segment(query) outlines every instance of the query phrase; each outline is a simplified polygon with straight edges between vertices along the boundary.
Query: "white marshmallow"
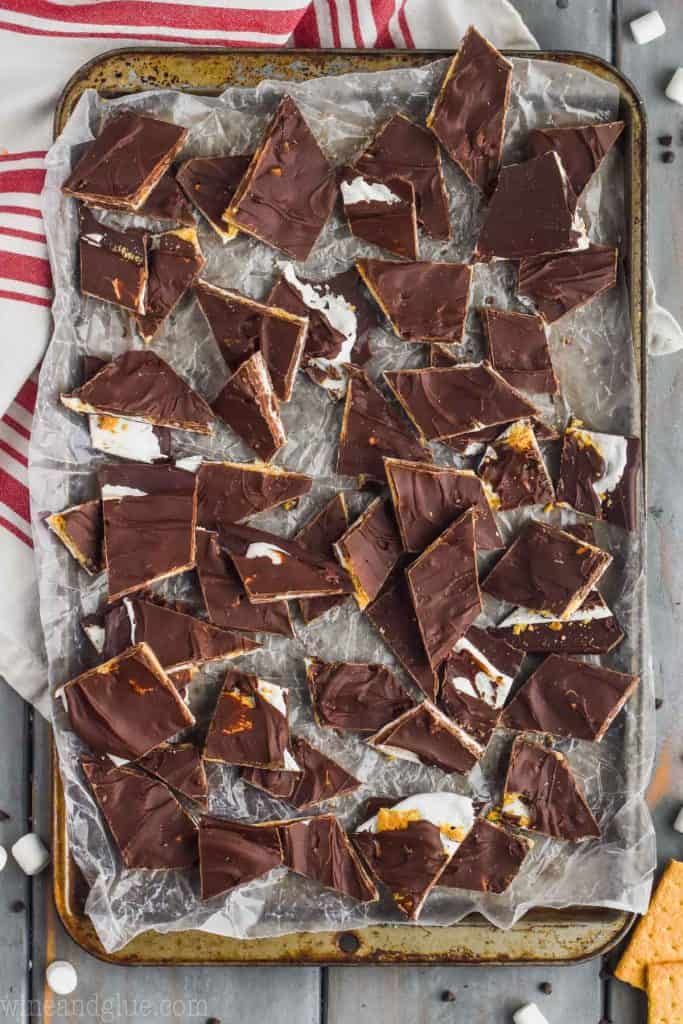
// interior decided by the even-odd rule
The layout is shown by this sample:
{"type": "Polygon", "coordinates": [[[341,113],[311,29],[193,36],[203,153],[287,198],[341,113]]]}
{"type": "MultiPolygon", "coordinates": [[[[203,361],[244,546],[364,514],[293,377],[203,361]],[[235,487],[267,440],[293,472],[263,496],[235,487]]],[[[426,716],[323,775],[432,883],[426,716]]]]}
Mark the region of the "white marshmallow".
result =
{"type": "Polygon", "coordinates": [[[679,104],[683,105],[683,67],[679,67],[674,74],[665,91],[665,95],[671,100],[679,104]]]}
{"type": "Polygon", "coordinates": [[[12,854],[19,867],[29,876],[37,875],[45,869],[50,861],[50,853],[36,833],[28,833],[15,842],[11,849],[12,854]]]}
{"type": "Polygon", "coordinates": [[[6,865],[8,857],[6,851],[4,847],[0,846],[0,873],[6,865]]]}
{"type": "Polygon", "coordinates": [[[513,1015],[514,1024],[548,1024],[546,1017],[541,1013],[536,1004],[530,1003],[517,1010],[513,1015]]]}
{"type": "Polygon", "coordinates": [[[673,823],[673,829],[680,833],[683,833],[683,805],[679,811],[673,823]]]}
{"type": "Polygon", "coordinates": [[[66,961],[58,960],[49,964],[46,971],[46,980],[49,987],[56,995],[65,996],[70,994],[76,989],[78,980],[76,971],[72,964],[66,961]]]}
{"type": "Polygon", "coordinates": [[[646,44],[663,35],[666,31],[666,27],[658,11],[652,11],[631,21],[630,25],[633,36],[636,42],[640,45],[646,44]]]}

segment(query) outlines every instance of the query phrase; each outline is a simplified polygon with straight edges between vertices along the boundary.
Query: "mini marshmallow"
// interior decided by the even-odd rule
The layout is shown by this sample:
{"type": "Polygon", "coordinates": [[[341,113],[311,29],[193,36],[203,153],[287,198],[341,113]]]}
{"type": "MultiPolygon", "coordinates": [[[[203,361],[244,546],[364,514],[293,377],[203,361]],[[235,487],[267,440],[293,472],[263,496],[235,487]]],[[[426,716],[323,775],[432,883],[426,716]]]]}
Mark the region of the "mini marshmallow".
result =
{"type": "Polygon", "coordinates": [[[673,823],[673,829],[680,833],[683,833],[683,805],[679,811],[673,823]]]}
{"type": "Polygon", "coordinates": [[[32,876],[36,875],[43,871],[50,861],[50,854],[38,835],[34,833],[28,833],[15,842],[11,849],[12,855],[25,874],[32,876]]]}
{"type": "Polygon", "coordinates": [[[6,851],[4,847],[0,846],[0,872],[3,870],[7,863],[8,856],[6,851]]]}
{"type": "Polygon", "coordinates": [[[548,1024],[546,1017],[541,1013],[536,1004],[530,1003],[517,1010],[513,1015],[514,1024],[548,1024]]]}
{"type": "Polygon", "coordinates": [[[54,993],[61,996],[65,996],[71,994],[76,988],[78,979],[76,970],[70,962],[59,960],[49,964],[46,971],[46,980],[49,987],[54,993]]]}
{"type": "Polygon", "coordinates": [[[679,104],[683,105],[683,67],[679,67],[674,74],[669,83],[665,91],[665,95],[671,100],[679,104]]]}
{"type": "Polygon", "coordinates": [[[636,42],[640,45],[646,44],[663,35],[666,31],[666,27],[658,11],[654,10],[635,19],[630,22],[631,31],[636,42]]]}

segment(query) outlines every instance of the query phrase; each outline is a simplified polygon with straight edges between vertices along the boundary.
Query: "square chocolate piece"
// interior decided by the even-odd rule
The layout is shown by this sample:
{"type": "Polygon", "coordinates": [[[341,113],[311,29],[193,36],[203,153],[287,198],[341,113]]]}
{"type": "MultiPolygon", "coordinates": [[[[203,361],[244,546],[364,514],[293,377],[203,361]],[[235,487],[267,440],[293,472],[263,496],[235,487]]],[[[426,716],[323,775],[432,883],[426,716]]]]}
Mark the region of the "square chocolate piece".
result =
{"type": "Polygon", "coordinates": [[[362,733],[374,733],[416,704],[387,666],[380,664],[337,662],[324,662],[316,658],[307,658],[306,663],[307,679],[315,721],[322,727],[362,733]]]}
{"type": "Polygon", "coordinates": [[[518,296],[530,300],[546,323],[554,323],[567,314],[587,304],[604,292],[614,287],[617,279],[618,249],[591,243],[587,248],[573,252],[558,253],[553,255],[524,258],[519,263],[518,296]]]}
{"type": "Polygon", "coordinates": [[[209,158],[197,157],[183,162],[178,169],[176,179],[187,198],[202,215],[214,231],[224,243],[237,236],[237,229],[226,224],[222,219],[251,161],[251,155],[209,158]]]}
{"type": "Polygon", "coordinates": [[[553,368],[543,319],[537,316],[485,307],[480,311],[488,346],[488,357],[491,364],[513,387],[529,392],[554,394],[559,392],[559,384],[553,368]]]}
{"type": "Polygon", "coordinates": [[[136,318],[139,332],[144,342],[148,344],[153,340],[203,268],[206,262],[198,241],[195,227],[172,230],[150,238],[148,256],[149,268],[144,315],[138,314],[136,318]]]}
{"type": "Polygon", "coordinates": [[[632,532],[638,528],[639,498],[639,485],[641,466],[641,443],[639,438],[598,432],[587,429],[578,421],[572,421],[566,429],[563,441],[558,488],[558,501],[570,506],[580,513],[618,525],[632,532]]]}
{"type": "Polygon", "coordinates": [[[410,181],[399,177],[389,178],[384,181],[361,174],[357,169],[350,168],[341,180],[340,188],[346,217],[350,231],[355,236],[395,255],[410,260],[418,259],[418,245],[415,191],[410,181]]]}
{"type": "Polygon", "coordinates": [[[201,887],[201,899],[207,900],[231,891],[256,879],[281,866],[283,862],[283,851],[277,824],[268,822],[249,824],[243,821],[234,821],[211,815],[204,815],[199,822],[199,848],[201,887]]]}
{"type": "Polygon", "coordinates": [[[198,526],[215,531],[222,522],[239,522],[246,518],[282,505],[288,508],[296,505],[300,497],[310,492],[312,481],[309,476],[258,463],[218,462],[204,461],[197,471],[198,526]]]}
{"type": "Polygon", "coordinates": [[[104,567],[102,552],[103,531],[101,502],[98,498],[68,508],[58,513],[54,513],[47,517],[46,522],[49,528],[58,538],[83,569],[91,575],[99,573],[104,567]]]}
{"type": "Polygon", "coordinates": [[[114,304],[140,315],[145,313],[148,276],[148,237],[145,232],[135,229],[120,231],[109,227],[98,221],[87,207],[81,207],[79,214],[80,235],[79,241],[80,285],[82,294],[114,304]]]}
{"type": "Polygon", "coordinates": [[[264,461],[269,461],[285,444],[287,439],[279,411],[279,405],[262,353],[257,351],[242,363],[226,383],[212,404],[213,411],[264,461]]]}
{"type": "MultiPolygon", "coordinates": [[[[341,491],[333,497],[315,517],[311,520],[296,534],[295,539],[299,545],[309,552],[330,559],[334,558],[334,544],[348,528],[348,514],[344,495],[341,491]]],[[[299,604],[303,620],[306,625],[346,600],[346,594],[337,596],[306,598],[300,599],[299,604]]]]}
{"type": "Polygon", "coordinates": [[[334,549],[340,563],[349,575],[358,606],[362,610],[376,598],[403,552],[402,544],[390,502],[378,497],[373,501],[335,544],[334,549]]]}
{"type": "Polygon", "coordinates": [[[483,484],[492,507],[500,512],[533,505],[551,505],[555,500],[555,492],[530,420],[520,420],[507,427],[495,440],[488,444],[476,471],[483,484]]]}

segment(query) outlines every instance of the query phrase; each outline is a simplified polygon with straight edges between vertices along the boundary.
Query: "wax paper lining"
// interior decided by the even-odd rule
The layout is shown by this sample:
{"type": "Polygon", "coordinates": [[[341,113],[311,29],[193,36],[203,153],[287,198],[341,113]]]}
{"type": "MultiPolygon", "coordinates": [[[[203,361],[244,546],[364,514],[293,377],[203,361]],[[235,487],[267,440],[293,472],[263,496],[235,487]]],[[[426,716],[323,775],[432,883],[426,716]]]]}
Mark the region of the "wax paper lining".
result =
{"type": "MultiPolygon", "coordinates": [[[[95,469],[105,458],[89,449],[87,421],[61,407],[58,395],[80,383],[82,354],[114,356],[141,343],[124,312],[81,295],[77,283],[77,205],[59,190],[80,150],[114,109],[130,109],[172,119],[191,130],[183,156],[252,152],[282,94],[292,94],[333,163],[343,165],[359,153],[377,128],[397,109],[423,123],[447,64],[441,60],[424,68],[324,78],[300,84],[264,80],[256,89],[230,88],[214,99],[161,90],[106,101],[87,91],[48,155],[43,207],[54,285],[54,335],[42,367],[30,455],[30,482],[40,599],[52,690],[95,662],[78,620],[105,602],[105,579],[88,579],[44,525],[44,515],[96,495],[95,469]]],[[[451,926],[476,909],[495,925],[506,929],[533,907],[601,906],[641,912],[647,905],[654,862],[654,834],[644,799],[654,744],[653,696],[644,638],[644,553],[640,537],[600,524],[597,539],[615,555],[603,592],[628,633],[625,642],[603,663],[644,676],[641,686],[601,743],[560,742],[602,827],[602,839],[576,845],[536,837],[533,851],[508,892],[497,897],[437,888],[427,901],[420,923],[451,926]]],[[[60,701],[53,702],[53,722],[67,802],[70,847],[91,888],[86,907],[105,949],[114,952],[144,930],[171,931],[199,927],[243,939],[291,932],[352,928],[401,919],[387,897],[367,908],[281,868],[225,897],[200,901],[197,873],[124,871],[77,764],[84,747],[72,731],[60,701]]],[[[482,804],[498,800],[512,736],[498,731],[482,763],[466,778],[378,755],[354,735],[319,729],[313,722],[305,684],[304,654],[335,660],[376,660],[392,666],[412,693],[416,689],[351,600],[306,628],[298,618],[295,639],[265,638],[263,650],[234,664],[290,687],[291,726],[363,780],[361,790],[330,807],[348,828],[360,823],[366,798],[378,795],[394,798],[437,788],[469,794],[482,804]]],[[[551,328],[551,353],[562,384],[562,399],[541,403],[549,422],[561,423],[570,410],[596,430],[639,433],[640,407],[624,272],[616,288],[551,328]]],[[[338,489],[344,490],[354,515],[372,498],[333,473],[342,406],[300,373],[291,402],[281,411],[290,438],[275,463],[316,476],[313,492],[291,512],[279,510],[256,517],[255,524],[289,536],[309,520],[338,489]]],[[[505,161],[523,158],[525,133],[534,126],[614,120],[618,111],[617,89],[583,70],[540,60],[515,59],[505,161]]],[[[212,400],[228,374],[196,302],[186,299],[152,347],[205,396],[212,400]]],[[[199,227],[208,280],[262,299],[274,280],[282,255],[243,234],[225,246],[203,221],[199,227]]],[[[579,203],[593,240],[612,245],[626,243],[623,158],[618,149],[609,156],[579,203]]],[[[482,199],[457,168],[444,159],[454,237],[446,243],[420,236],[422,257],[469,260],[482,216],[482,199]]],[[[210,811],[243,819],[295,817],[293,809],[242,783],[235,768],[210,767],[210,811]]],[[[524,309],[515,295],[515,267],[509,262],[475,266],[473,300],[462,358],[482,356],[482,336],[475,309],[487,301],[503,308],[524,309]]],[[[355,256],[379,253],[350,236],[337,209],[300,274],[322,280],[348,268],[355,256]]],[[[220,423],[213,438],[174,432],[174,454],[250,461],[253,454],[220,423]]],[[[372,332],[370,372],[375,380],[385,368],[424,365],[427,347],[405,344],[381,325],[372,332]]],[[[210,714],[225,668],[212,665],[191,685],[191,707],[201,721],[210,714]]],[[[200,600],[195,578],[192,573],[157,588],[161,594],[200,600]]],[[[468,465],[442,446],[432,446],[438,463],[468,465]]],[[[498,516],[508,538],[527,513],[498,516]]],[[[535,517],[571,523],[573,514],[535,510],[535,517]]],[[[499,620],[505,609],[488,605],[482,622],[499,620]]],[[[125,225],[136,219],[108,213],[102,219],[125,225]]]]}

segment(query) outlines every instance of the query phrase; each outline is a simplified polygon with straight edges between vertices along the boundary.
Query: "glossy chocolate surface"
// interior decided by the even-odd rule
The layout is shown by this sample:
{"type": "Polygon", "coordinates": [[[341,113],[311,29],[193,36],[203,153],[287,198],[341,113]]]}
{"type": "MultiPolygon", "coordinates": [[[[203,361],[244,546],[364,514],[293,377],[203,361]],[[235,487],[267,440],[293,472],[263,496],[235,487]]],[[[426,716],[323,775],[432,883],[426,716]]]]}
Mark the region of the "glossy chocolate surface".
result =
{"type": "Polygon", "coordinates": [[[400,684],[391,670],[386,665],[369,663],[326,662],[311,657],[307,662],[307,679],[314,715],[318,724],[325,727],[363,733],[373,733],[415,705],[413,699],[400,684]]]}
{"type": "Polygon", "coordinates": [[[283,857],[278,828],[268,823],[257,825],[206,815],[201,818],[199,825],[199,847],[201,882],[201,898],[205,900],[233,890],[264,875],[282,864],[283,857]]]}
{"type": "Polygon", "coordinates": [[[98,221],[87,207],[82,206],[79,212],[80,233],[79,238],[80,284],[82,293],[120,306],[135,313],[144,313],[146,306],[146,294],[148,275],[147,235],[142,231],[135,229],[120,231],[105,225],[98,221]]]}
{"type": "Polygon", "coordinates": [[[158,778],[176,792],[206,808],[208,801],[208,783],[202,757],[198,748],[193,743],[167,744],[161,745],[135,762],[135,766],[148,772],[158,778]]]}
{"type": "Polygon", "coordinates": [[[235,192],[249,165],[252,156],[227,156],[211,158],[196,157],[183,162],[177,171],[176,180],[189,201],[206,219],[219,236],[226,238],[232,233],[221,217],[230,204],[235,192]]]}
{"type": "Polygon", "coordinates": [[[634,532],[638,525],[639,503],[639,488],[641,468],[641,443],[639,438],[596,434],[579,426],[571,425],[564,433],[558,487],[558,500],[569,505],[577,511],[614,524],[634,532]],[[623,451],[623,463],[620,476],[611,490],[602,490],[601,483],[607,475],[613,476],[615,470],[603,448],[603,439],[611,445],[617,444],[623,451]]]}
{"type": "Polygon", "coordinates": [[[335,545],[336,555],[350,576],[357,602],[362,610],[375,599],[403,552],[402,542],[397,528],[391,502],[377,497],[348,529],[335,545]]]}
{"type": "Polygon", "coordinates": [[[519,421],[512,424],[487,446],[483,457],[479,463],[477,472],[486,489],[493,506],[499,512],[527,506],[552,504],[555,500],[555,492],[530,421],[519,421]]]}
{"type": "Polygon", "coordinates": [[[297,820],[281,825],[280,831],[285,863],[291,870],[342,894],[363,902],[369,902],[377,899],[377,893],[339,821],[333,815],[322,815],[317,817],[297,820]]]}
{"type": "Polygon", "coordinates": [[[505,892],[517,876],[532,845],[529,840],[483,818],[478,818],[438,880],[438,884],[445,887],[496,894],[505,892]]]}
{"type": "Polygon", "coordinates": [[[618,250],[601,245],[591,244],[587,249],[553,255],[522,259],[519,266],[518,294],[532,302],[546,323],[554,323],[568,313],[586,304],[616,284],[618,250]]]}
{"type": "Polygon", "coordinates": [[[464,327],[469,303],[472,268],[465,264],[430,261],[401,262],[377,259],[361,259],[355,264],[367,286],[399,337],[408,342],[432,341],[436,342],[459,343],[463,340],[464,327]]]}
{"type": "Polygon", "coordinates": [[[151,238],[148,251],[149,274],[145,302],[145,315],[136,317],[139,330],[145,342],[149,343],[161,329],[165,321],[186,293],[205,264],[205,260],[199,246],[195,229],[172,230],[151,238]]]}
{"type": "Polygon", "coordinates": [[[554,151],[560,156],[575,195],[578,198],[624,129],[624,122],[616,122],[581,126],[535,129],[529,132],[528,141],[531,156],[537,156],[549,151],[554,151]]]}
{"type": "Polygon", "coordinates": [[[219,462],[203,462],[197,472],[198,526],[215,531],[222,522],[239,522],[246,518],[281,505],[295,504],[299,498],[310,492],[312,480],[309,476],[255,463],[219,462]]]}
{"type": "Polygon", "coordinates": [[[480,311],[488,346],[488,357],[491,364],[513,387],[534,393],[544,393],[553,394],[559,391],[559,384],[553,369],[542,317],[486,307],[480,311]]]}
{"type": "MultiPolygon", "coordinates": [[[[295,537],[298,544],[306,550],[328,559],[334,558],[334,544],[348,528],[348,517],[344,493],[340,492],[333,497],[313,519],[308,521],[295,537]]],[[[346,600],[346,595],[306,598],[300,599],[299,604],[303,620],[306,625],[346,600]]]]}
{"type": "Polygon", "coordinates": [[[423,643],[406,577],[403,572],[398,572],[388,582],[378,597],[366,610],[366,614],[386,644],[425,695],[431,699],[435,699],[438,686],[438,681],[434,671],[431,667],[423,643]]]}
{"type": "Polygon", "coordinates": [[[72,555],[89,574],[97,574],[104,566],[102,549],[103,537],[102,506],[98,498],[63,510],[48,517],[47,522],[50,528],[67,548],[72,555]]]}
{"type": "Polygon", "coordinates": [[[383,183],[374,177],[361,175],[353,168],[346,172],[342,180],[342,194],[344,198],[344,182],[350,185],[358,181],[377,190],[378,184],[390,193],[384,198],[366,198],[353,202],[344,199],[344,210],[351,233],[361,239],[402,258],[413,260],[418,259],[418,247],[415,191],[410,181],[397,177],[387,178],[383,183]]]}
{"type": "Polygon", "coordinates": [[[392,756],[401,756],[396,751],[403,751],[413,755],[422,764],[436,767],[447,774],[458,773],[465,774],[471,770],[482,754],[472,744],[464,742],[452,722],[429,702],[425,701],[378,731],[368,742],[377,749],[388,748],[385,752],[392,756]]]}
{"type": "Polygon", "coordinates": [[[213,411],[238,434],[247,445],[264,461],[269,461],[286,442],[286,436],[279,412],[279,405],[262,354],[257,351],[243,362],[226,383],[212,404],[213,411]]]}
{"type": "Polygon", "coordinates": [[[411,920],[417,919],[425,899],[447,863],[448,857],[444,850],[439,829],[429,821],[411,821],[403,829],[389,829],[379,832],[362,831],[352,834],[352,840],[375,877],[389,889],[398,909],[411,920]]]}
{"type": "Polygon", "coordinates": [[[227,674],[207,734],[204,755],[207,761],[216,761],[233,765],[255,766],[265,768],[283,768],[285,763],[285,752],[289,744],[289,728],[286,716],[259,692],[258,680],[256,676],[230,669],[227,674]]]}

